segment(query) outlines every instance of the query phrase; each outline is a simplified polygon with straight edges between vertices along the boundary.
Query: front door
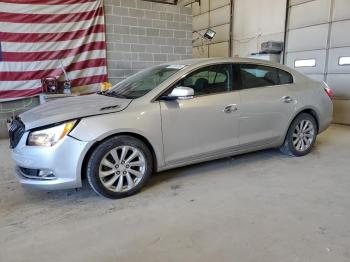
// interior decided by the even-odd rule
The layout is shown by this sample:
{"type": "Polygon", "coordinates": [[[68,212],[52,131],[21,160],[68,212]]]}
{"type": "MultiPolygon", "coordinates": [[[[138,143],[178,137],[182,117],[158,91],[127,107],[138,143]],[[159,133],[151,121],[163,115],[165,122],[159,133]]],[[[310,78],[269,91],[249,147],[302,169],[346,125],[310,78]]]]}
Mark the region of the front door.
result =
{"type": "Polygon", "coordinates": [[[166,101],[160,101],[161,109],[163,138],[164,144],[164,152],[166,164],[173,165],[211,158],[221,154],[226,151],[234,150],[239,145],[238,128],[239,115],[237,110],[239,106],[239,93],[234,88],[232,77],[232,66],[229,64],[222,64],[202,68],[197,70],[180,80],[174,87],[179,86],[184,86],[194,88],[194,98],[186,100],[166,101]]]}

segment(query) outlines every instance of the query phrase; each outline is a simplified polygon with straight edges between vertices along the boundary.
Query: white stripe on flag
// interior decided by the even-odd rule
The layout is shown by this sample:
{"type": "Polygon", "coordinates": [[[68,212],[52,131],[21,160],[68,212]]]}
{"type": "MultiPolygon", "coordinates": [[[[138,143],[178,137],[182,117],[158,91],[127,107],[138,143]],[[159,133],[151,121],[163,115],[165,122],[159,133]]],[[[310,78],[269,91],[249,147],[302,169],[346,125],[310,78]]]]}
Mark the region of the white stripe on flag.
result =
{"type": "Polygon", "coordinates": [[[71,80],[80,78],[84,77],[88,77],[98,75],[102,75],[107,74],[105,65],[100,67],[86,68],[87,69],[72,71],[68,73],[68,76],[71,80]]]}
{"type": "Polygon", "coordinates": [[[20,90],[31,89],[36,88],[41,86],[41,80],[30,80],[28,81],[0,81],[0,91],[15,90],[20,90]]]}

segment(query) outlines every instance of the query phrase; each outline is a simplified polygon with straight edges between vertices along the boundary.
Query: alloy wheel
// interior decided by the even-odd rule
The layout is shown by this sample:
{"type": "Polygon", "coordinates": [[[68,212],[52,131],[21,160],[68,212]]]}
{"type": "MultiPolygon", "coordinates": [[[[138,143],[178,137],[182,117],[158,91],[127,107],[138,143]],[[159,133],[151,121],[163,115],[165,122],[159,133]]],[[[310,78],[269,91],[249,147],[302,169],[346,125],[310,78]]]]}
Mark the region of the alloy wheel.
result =
{"type": "Polygon", "coordinates": [[[111,150],[103,157],[99,167],[99,176],[100,180],[105,187],[110,190],[114,192],[125,192],[130,190],[137,186],[142,179],[145,174],[146,170],[146,164],[145,157],[142,152],[138,149],[134,147],[125,145],[117,147],[111,150]]]}
{"type": "Polygon", "coordinates": [[[307,150],[312,145],[315,135],[315,129],[313,123],[309,120],[301,120],[296,126],[293,135],[292,139],[294,148],[298,151],[302,152],[307,150]]]}

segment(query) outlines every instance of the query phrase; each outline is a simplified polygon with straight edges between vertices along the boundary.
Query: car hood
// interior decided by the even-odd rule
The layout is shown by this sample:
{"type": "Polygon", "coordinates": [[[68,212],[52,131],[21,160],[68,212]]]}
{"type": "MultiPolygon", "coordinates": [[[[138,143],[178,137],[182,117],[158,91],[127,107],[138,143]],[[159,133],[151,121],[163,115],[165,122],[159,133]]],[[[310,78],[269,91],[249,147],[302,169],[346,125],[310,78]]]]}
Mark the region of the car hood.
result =
{"type": "Polygon", "coordinates": [[[20,118],[25,125],[26,130],[48,125],[60,122],[89,116],[118,112],[124,110],[129,105],[132,100],[130,99],[124,99],[95,94],[89,95],[57,99],[55,100],[36,107],[19,115],[20,118]]]}

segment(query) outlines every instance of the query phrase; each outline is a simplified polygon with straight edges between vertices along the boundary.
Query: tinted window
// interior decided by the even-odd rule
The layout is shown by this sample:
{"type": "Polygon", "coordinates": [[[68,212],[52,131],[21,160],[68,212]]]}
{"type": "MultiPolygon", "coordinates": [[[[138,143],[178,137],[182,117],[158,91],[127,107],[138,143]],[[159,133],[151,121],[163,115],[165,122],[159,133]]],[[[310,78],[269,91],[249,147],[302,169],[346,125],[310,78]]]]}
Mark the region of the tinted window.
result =
{"type": "Polygon", "coordinates": [[[282,70],[275,68],[266,66],[249,64],[243,64],[239,66],[239,70],[241,79],[241,85],[243,89],[259,87],[270,86],[284,84],[292,83],[293,81],[292,76],[288,73],[282,70]]]}
{"type": "Polygon", "coordinates": [[[282,70],[278,70],[280,82],[280,84],[288,84],[293,83],[293,78],[291,74],[287,72],[282,70]]]}
{"type": "Polygon", "coordinates": [[[232,82],[231,75],[231,65],[216,65],[202,68],[192,73],[180,81],[176,86],[183,86],[190,87],[194,89],[194,95],[202,95],[206,94],[219,93],[231,91],[232,82]]]}

